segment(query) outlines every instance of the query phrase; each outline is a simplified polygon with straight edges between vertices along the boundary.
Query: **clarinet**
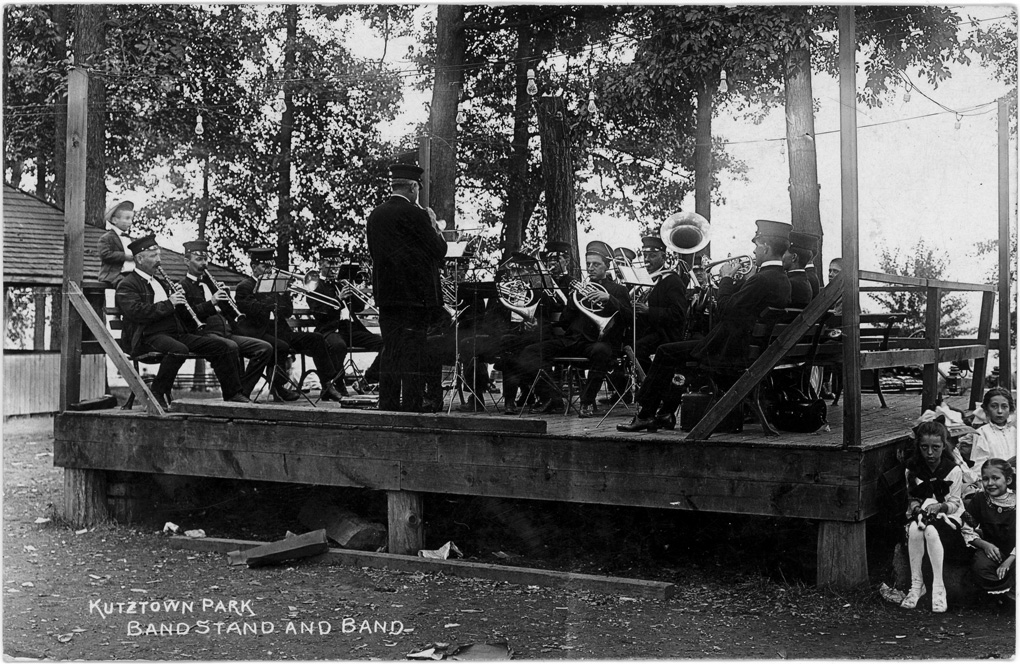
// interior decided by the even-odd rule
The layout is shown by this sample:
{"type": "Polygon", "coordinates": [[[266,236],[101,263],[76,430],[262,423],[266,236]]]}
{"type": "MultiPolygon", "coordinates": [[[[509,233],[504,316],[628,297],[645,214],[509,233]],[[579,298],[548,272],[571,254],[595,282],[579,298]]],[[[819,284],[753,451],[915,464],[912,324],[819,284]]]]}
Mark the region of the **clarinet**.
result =
{"type": "MultiPolygon", "coordinates": [[[[223,282],[219,282],[214,279],[207,268],[203,273],[203,280],[209,285],[216,290],[222,290],[227,293],[226,305],[228,309],[233,312],[236,320],[246,316],[239,309],[236,303],[223,282]]],[[[223,306],[221,302],[219,306],[223,306]]]]}
{"type": "MultiPolygon", "coordinates": [[[[167,283],[174,294],[179,294],[184,295],[182,286],[170,280],[160,265],[155,268],[160,277],[167,283]]],[[[194,321],[196,331],[200,331],[205,328],[205,324],[201,321],[192,307],[185,300],[183,307],[194,321]]]]}

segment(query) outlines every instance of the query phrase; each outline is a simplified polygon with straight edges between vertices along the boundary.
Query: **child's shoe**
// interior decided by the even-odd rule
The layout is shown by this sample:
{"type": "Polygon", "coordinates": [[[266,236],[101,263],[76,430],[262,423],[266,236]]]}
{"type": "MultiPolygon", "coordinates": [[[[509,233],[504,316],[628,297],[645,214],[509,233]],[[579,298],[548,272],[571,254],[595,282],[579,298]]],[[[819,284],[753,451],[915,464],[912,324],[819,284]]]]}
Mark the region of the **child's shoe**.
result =
{"type": "Polygon", "coordinates": [[[933,587],[932,594],[932,611],[936,613],[944,613],[947,609],[946,589],[943,587],[933,587]]]}
{"type": "Polygon", "coordinates": [[[925,595],[927,591],[925,585],[921,585],[918,587],[912,587],[900,605],[903,608],[908,609],[912,609],[916,608],[917,604],[921,597],[925,595]]]}

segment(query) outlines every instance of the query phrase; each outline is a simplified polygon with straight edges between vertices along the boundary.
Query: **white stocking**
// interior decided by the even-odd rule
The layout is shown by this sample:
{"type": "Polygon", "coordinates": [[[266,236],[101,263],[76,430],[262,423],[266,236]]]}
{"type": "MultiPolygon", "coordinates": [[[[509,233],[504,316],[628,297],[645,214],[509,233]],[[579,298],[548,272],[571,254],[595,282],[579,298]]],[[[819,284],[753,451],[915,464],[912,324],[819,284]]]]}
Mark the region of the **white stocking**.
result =
{"type": "Polygon", "coordinates": [[[924,532],[924,537],[933,572],[933,591],[944,587],[943,573],[944,549],[938,531],[933,527],[929,527],[924,532]]]}
{"type": "MultiPolygon", "coordinates": [[[[916,522],[910,522],[907,527],[908,553],[911,575],[911,590],[919,590],[923,585],[923,580],[922,567],[925,548],[925,533],[929,530],[934,531],[934,527],[921,532],[916,522]]],[[[941,574],[941,555],[940,557],[939,569],[941,574]]]]}

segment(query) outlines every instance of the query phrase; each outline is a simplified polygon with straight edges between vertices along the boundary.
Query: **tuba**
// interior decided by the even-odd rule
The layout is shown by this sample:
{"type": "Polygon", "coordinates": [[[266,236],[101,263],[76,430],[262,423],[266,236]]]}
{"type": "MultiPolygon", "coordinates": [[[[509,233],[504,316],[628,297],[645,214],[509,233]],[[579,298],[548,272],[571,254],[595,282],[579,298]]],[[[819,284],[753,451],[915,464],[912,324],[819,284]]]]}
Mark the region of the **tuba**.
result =
{"type": "Polygon", "coordinates": [[[694,254],[707,246],[711,239],[710,224],[706,218],[696,213],[690,212],[679,212],[671,215],[665,220],[660,228],[660,238],[669,249],[681,254],[694,254]]]}

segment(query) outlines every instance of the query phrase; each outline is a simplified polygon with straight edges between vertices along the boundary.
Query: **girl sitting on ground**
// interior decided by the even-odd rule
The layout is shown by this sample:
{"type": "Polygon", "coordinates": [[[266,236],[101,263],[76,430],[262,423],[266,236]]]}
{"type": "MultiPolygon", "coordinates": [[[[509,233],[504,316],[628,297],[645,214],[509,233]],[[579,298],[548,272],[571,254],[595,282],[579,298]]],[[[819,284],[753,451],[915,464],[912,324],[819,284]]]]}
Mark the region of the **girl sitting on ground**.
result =
{"type": "Polygon", "coordinates": [[[978,428],[971,455],[975,467],[979,469],[986,459],[997,458],[1010,461],[1011,465],[1015,465],[1017,452],[1017,427],[1015,419],[1010,417],[1015,411],[1015,402],[1010,391],[1000,387],[990,388],[985,394],[982,403],[982,408],[988,423],[978,428]]]}
{"type": "Polygon", "coordinates": [[[1013,488],[1015,473],[1011,464],[1004,459],[992,458],[983,463],[981,469],[983,492],[975,495],[967,508],[967,513],[972,517],[976,527],[967,524],[972,520],[967,518],[961,532],[965,541],[977,550],[972,562],[972,568],[978,586],[990,594],[1007,594],[1011,599],[1015,599],[1016,525],[1016,495],[1013,488]]]}
{"type": "Polygon", "coordinates": [[[959,557],[965,548],[959,529],[962,510],[962,471],[948,454],[948,429],[939,421],[926,421],[915,427],[914,453],[907,463],[905,472],[908,498],[906,535],[911,575],[911,587],[901,604],[902,608],[913,609],[927,590],[923,584],[922,565],[926,551],[931,564],[933,575],[932,598],[932,611],[941,613],[947,610],[946,591],[943,578],[943,564],[948,552],[951,558],[959,557]]]}

